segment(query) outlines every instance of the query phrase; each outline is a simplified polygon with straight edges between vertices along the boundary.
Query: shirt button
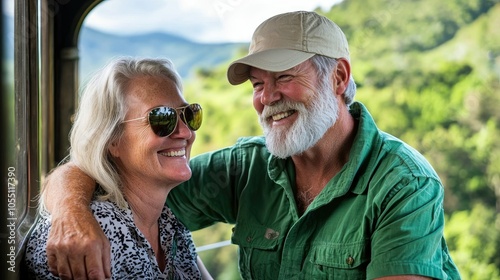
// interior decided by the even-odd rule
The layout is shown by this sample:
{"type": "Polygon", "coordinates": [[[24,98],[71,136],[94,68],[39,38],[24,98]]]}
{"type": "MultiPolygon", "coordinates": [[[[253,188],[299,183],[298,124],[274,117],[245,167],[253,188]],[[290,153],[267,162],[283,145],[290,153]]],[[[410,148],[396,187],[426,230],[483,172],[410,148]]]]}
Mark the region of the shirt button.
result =
{"type": "Polygon", "coordinates": [[[268,228],[266,231],[266,233],[264,235],[265,238],[271,240],[275,239],[279,236],[279,232],[275,231],[272,229],[268,228]]]}
{"type": "Polygon", "coordinates": [[[354,258],[351,256],[350,256],[346,259],[346,263],[350,266],[352,266],[354,263],[354,258]]]}
{"type": "Polygon", "coordinates": [[[246,238],[247,243],[248,242],[249,243],[253,241],[253,237],[249,236],[246,238]]]}

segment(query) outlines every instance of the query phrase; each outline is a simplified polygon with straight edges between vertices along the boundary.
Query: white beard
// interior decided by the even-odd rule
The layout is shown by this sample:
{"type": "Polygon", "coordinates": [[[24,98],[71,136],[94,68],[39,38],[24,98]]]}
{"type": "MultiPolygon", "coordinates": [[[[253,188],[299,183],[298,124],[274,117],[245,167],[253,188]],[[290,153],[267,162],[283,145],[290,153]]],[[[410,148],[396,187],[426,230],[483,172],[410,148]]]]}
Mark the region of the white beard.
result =
{"type": "Polygon", "coordinates": [[[266,146],[273,155],[280,158],[286,158],[291,156],[300,154],[315,145],[324,135],[329,128],[337,121],[339,110],[339,106],[334,96],[333,89],[323,87],[307,106],[303,103],[288,101],[279,101],[271,106],[265,106],[263,112],[259,115],[259,120],[264,132],[266,140],[266,146]],[[297,120],[293,123],[291,127],[273,127],[268,120],[272,115],[282,112],[286,112],[294,109],[298,115],[297,120]]]}

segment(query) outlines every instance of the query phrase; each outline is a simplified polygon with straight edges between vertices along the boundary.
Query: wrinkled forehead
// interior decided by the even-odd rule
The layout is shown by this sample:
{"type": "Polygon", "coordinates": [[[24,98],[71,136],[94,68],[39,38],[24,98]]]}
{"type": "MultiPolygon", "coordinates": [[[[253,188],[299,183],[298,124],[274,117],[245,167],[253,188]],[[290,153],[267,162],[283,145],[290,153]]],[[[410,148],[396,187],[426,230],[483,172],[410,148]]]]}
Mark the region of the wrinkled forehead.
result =
{"type": "Polygon", "coordinates": [[[125,88],[126,96],[131,97],[137,98],[145,101],[156,98],[160,97],[177,98],[181,96],[181,91],[175,84],[172,80],[167,77],[159,76],[138,76],[130,79],[125,88]]]}

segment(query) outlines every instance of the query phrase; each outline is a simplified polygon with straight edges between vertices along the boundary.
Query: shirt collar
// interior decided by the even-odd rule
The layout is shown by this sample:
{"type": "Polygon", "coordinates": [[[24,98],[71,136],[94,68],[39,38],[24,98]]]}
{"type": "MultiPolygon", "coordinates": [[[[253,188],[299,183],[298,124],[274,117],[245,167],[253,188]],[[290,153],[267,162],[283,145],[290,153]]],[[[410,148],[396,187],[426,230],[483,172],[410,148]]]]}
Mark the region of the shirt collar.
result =
{"type": "MultiPolygon", "coordinates": [[[[326,188],[329,188],[330,196],[340,196],[350,191],[356,194],[360,194],[364,192],[368,185],[359,182],[364,179],[363,175],[364,165],[370,164],[370,156],[373,151],[375,145],[378,145],[377,136],[379,132],[372,117],[364,105],[359,102],[354,102],[350,107],[350,113],[359,122],[358,129],[355,139],[350,151],[349,160],[339,173],[327,184],[326,188]],[[332,187],[328,186],[335,185],[332,187]]],[[[290,159],[280,159],[270,155],[268,162],[268,168],[269,176],[274,180],[280,181],[280,176],[286,176],[282,173],[287,167],[288,174],[288,178],[281,178],[290,180],[290,184],[294,184],[294,175],[293,168],[288,168],[286,162],[291,161],[290,159]]]]}

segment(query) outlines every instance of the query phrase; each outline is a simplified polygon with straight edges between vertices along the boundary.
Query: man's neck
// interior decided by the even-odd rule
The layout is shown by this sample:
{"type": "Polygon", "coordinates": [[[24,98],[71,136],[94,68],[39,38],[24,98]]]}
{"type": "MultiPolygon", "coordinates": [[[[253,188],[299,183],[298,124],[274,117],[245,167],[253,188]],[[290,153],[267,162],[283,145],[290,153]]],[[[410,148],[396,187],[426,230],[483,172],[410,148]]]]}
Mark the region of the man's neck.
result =
{"type": "Polygon", "coordinates": [[[316,178],[319,177],[329,180],[337,173],[338,173],[349,159],[350,150],[353,144],[357,131],[357,122],[350,114],[347,108],[340,110],[338,121],[333,126],[329,128],[323,137],[312,147],[300,154],[292,157],[295,167],[297,173],[304,176],[309,179],[314,174],[316,178]]]}
{"type": "Polygon", "coordinates": [[[322,190],[326,185],[343,167],[348,162],[350,151],[354,141],[357,131],[357,123],[345,107],[340,113],[337,121],[314,146],[299,155],[291,156],[295,166],[296,178],[296,198],[299,211],[304,211],[312,201],[322,190]]]}

